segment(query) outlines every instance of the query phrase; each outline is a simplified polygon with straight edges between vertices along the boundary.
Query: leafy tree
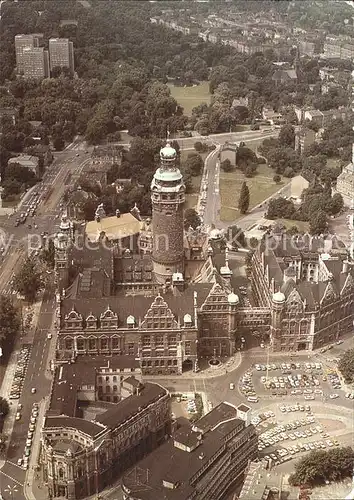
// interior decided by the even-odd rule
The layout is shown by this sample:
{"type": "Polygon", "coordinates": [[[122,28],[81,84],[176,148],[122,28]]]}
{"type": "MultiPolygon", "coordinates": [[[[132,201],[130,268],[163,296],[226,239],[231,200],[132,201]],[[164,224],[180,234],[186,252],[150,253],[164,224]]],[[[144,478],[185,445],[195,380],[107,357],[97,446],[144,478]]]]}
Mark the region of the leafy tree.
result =
{"type": "Polygon", "coordinates": [[[18,333],[20,326],[20,317],[18,312],[10,298],[4,295],[0,295],[0,342],[6,355],[10,353],[17,333],[18,333]]]}
{"type": "Polygon", "coordinates": [[[244,170],[245,177],[249,177],[248,178],[252,177],[256,174],[257,170],[257,168],[258,164],[254,163],[251,163],[245,168],[245,172],[244,170]]]}
{"type": "Polygon", "coordinates": [[[221,162],[220,167],[224,172],[229,172],[233,170],[233,167],[230,160],[227,158],[221,162]]]}
{"type": "Polygon", "coordinates": [[[37,269],[36,262],[27,257],[20,271],[15,275],[14,280],[13,288],[19,293],[25,297],[28,302],[34,302],[38,293],[43,287],[43,283],[40,272],[37,269]]]}
{"type": "Polygon", "coordinates": [[[4,420],[5,418],[9,412],[9,404],[6,398],[0,397],[0,420],[4,420]]]}
{"type": "Polygon", "coordinates": [[[201,225],[201,220],[196,210],[192,209],[186,209],[184,215],[184,223],[185,229],[187,229],[191,226],[194,230],[195,229],[201,225]]]}
{"type": "Polygon", "coordinates": [[[247,182],[243,182],[241,189],[239,198],[238,207],[240,211],[241,214],[246,214],[248,210],[250,201],[250,196],[249,189],[246,183],[247,182]]]}
{"type": "Polygon", "coordinates": [[[6,451],[7,446],[6,444],[7,440],[7,436],[4,434],[0,434],[0,456],[4,456],[4,455],[6,451]]]}
{"type": "Polygon", "coordinates": [[[310,230],[311,234],[318,234],[316,235],[322,234],[326,232],[328,226],[327,217],[326,213],[322,210],[321,210],[317,212],[317,214],[310,218],[310,230]]]}
{"type": "Polygon", "coordinates": [[[335,193],[332,198],[331,203],[331,212],[333,215],[337,214],[343,209],[344,205],[344,203],[342,195],[339,193],[335,193]]]}
{"type": "Polygon", "coordinates": [[[185,163],[185,168],[189,170],[191,172],[192,176],[197,176],[201,174],[204,164],[202,157],[197,153],[189,153],[187,159],[185,163]]]}
{"type": "Polygon", "coordinates": [[[277,174],[275,176],[274,174],[273,181],[277,184],[279,184],[281,181],[281,176],[277,174]]]}
{"type": "Polygon", "coordinates": [[[271,219],[283,218],[290,219],[294,217],[295,207],[293,202],[282,197],[278,197],[270,200],[269,202],[267,211],[266,218],[271,219]]]}
{"type": "Polygon", "coordinates": [[[41,254],[41,258],[50,268],[54,269],[55,263],[55,249],[54,242],[52,238],[48,238],[46,247],[43,250],[41,254]]]}
{"type": "Polygon", "coordinates": [[[295,465],[295,471],[289,478],[289,483],[293,486],[298,486],[304,484],[311,486],[318,486],[324,484],[328,481],[340,481],[347,477],[351,477],[353,468],[354,452],[351,447],[344,447],[323,451],[313,451],[298,461],[295,465]]]}
{"type": "Polygon", "coordinates": [[[350,349],[344,353],[341,357],[339,362],[338,367],[344,378],[347,384],[348,383],[353,383],[354,381],[354,349],[350,349]]]}
{"type": "Polygon", "coordinates": [[[293,177],[295,173],[293,169],[293,168],[290,167],[286,167],[284,171],[284,177],[291,178],[293,177]]]}
{"type": "Polygon", "coordinates": [[[64,149],[65,145],[65,142],[62,136],[59,135],[55,135],[57,136],[53,137],[53,146],[56,151],[60,151],[64,149]]]}

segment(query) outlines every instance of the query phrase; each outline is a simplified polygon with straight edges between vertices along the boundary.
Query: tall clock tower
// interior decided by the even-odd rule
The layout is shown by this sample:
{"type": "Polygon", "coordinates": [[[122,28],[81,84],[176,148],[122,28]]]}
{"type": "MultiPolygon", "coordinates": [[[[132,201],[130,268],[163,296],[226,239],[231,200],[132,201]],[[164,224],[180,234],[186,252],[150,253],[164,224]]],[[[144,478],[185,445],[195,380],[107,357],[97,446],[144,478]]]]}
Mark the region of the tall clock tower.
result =
{"type": "Polygon", "coordinates": [[[184,269],[184,217],[183,208],[185,200],[185,187],[182,175],[176,164],[177,160],[177,154],[175,149],[167,142],[166,146],[160,150],[160,166],[155,173],[151,185],[152,213],[153,245],[153,250],[152,254],[155,276],[158,282],[163,284],[171,282],[173,273],[183,273],[184,269]]]}

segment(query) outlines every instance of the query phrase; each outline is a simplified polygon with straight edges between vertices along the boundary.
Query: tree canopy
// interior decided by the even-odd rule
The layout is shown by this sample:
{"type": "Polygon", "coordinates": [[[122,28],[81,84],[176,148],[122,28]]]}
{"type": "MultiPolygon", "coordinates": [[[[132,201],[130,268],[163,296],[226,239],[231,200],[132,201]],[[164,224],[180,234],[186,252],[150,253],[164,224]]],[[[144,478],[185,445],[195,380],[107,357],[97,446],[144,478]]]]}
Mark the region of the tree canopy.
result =
{"type": "Polygon", "coordinates": [[[353,383],[354,381],[354,349],[350,349],[344,353],[341,357],[338,366],[339,371],[341,372],[344,378],[347,383],[353,383]]]}
{"type": "Polygon", "coordinates": [[[352,475],[353,468],[354,452],[351,447],[330,449],[329,451],[312,451],[303,458],[296,462],[294,472],[289,478],[289,483],[294,486],[298,486],[304,484],[311,486],[323,485],[328,481],[339,481],[352,475]]]}
{"type": "Polygon", "coordinates": [[[246,183],[247,182],[243,182],[241,189],[239,198],[238,207],[240,211],[241,214],[246,214],[248,210],[250,201],[250,196],[249,189],[246,183]]]}
{"type": "Polygon", "coordinates": [[[20,326],[20,318],[18,310],[14,305],[12,301],[9,297],[4,295],[0,295],[0,344],[3,349],[4,355],[8,355],[11,351],[15,338],[19,330],[20,326]]]}
{"type": "Polygon", "coordinates": [[[189,229],[190,226],[194,229],[201,225],[201,220],[198,214],[195,209],[186,209],[184,213],[184,223],[185,229],[189,229]]]}
{"type": "Polygon", "coordinates": [[[19,272],[15,275],[14,279],[13,288],[25,298],[29,302],[34,302],[37,296],[38,292],[42,289],[43,285],[43,281],[41,277],[41,274],[37,268],[37,263],[33,259],[27,258],[24,262],[19,272]]]}

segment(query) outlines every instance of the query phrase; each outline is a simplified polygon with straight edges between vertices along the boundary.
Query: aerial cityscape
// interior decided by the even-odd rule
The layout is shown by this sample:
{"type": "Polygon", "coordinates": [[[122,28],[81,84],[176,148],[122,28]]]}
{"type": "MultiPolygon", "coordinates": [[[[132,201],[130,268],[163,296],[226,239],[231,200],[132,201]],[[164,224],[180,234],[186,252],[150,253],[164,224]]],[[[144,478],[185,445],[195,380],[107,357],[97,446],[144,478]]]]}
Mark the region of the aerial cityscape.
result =
{"type": "Polygon", "coordinates": [[[338,0],[227,0],[223,1],[1,0],[0,11],[0,500],[354,500],[354,3],[338,0]]]}

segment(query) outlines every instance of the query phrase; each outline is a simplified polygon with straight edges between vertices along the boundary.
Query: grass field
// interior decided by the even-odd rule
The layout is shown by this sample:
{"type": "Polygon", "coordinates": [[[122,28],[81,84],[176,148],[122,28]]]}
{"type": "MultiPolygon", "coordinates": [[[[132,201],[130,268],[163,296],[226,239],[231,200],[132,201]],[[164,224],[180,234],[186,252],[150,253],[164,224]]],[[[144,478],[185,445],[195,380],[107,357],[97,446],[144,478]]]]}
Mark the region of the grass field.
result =
{"type": "Polygon", "coordinates": [[[275,184],[273,180],[274,171],[266,165],[258,165],[258,174],[251,178],[246,178],[240,170],[235,170],[228,173],[220,172],[220,188],[221,204],[220,219],[225,222],[230,222],[238,219],[241,215],[237,207],[242,183],[246,181],[250,191],[250,209],[257,205],[276,192],[281,189],[284,183],[275,184]]]}
{"type": "Polygon", "coordinates": [[[192,109],[197,106],[203,103],[209,104],[210,102],[209,82],[205,81],[194,87],[177,87],[171,84],[167,84],[171,91],[171,95],[175,98],[179,105],[183,107],[185,115],[190,116],[192,115],[192,109]]]}
{"type": "MultiPolygon", "coordinates": [[[[309,230],[309,224],[308,222],[300,221],[285,219],[277,219],[276,222],[280,224],[285,226],[286,229],[290,229],[294,226],[296,226],[300,232],[308,232],[309,230]]],[[[269,221],[270,223],[275,221],[269,221]]],[[[266,222],[265,225],[267,225],[266,222]]]]}

